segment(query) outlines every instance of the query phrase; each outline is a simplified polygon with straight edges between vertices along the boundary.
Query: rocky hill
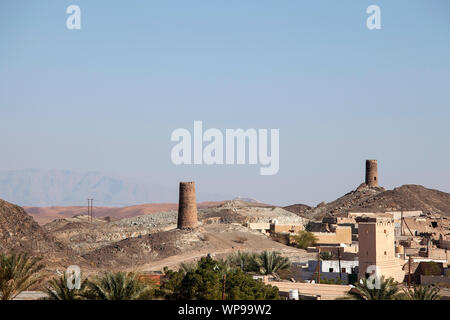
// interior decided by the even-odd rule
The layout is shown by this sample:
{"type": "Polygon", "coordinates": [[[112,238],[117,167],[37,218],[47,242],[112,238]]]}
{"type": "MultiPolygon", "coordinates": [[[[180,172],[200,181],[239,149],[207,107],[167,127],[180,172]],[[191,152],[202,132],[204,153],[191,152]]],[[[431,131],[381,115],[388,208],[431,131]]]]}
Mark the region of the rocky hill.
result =
{"type": "Polygon", "coordinates": [[[426,188],[419,185],[404,185],[392,190],[386,190],[380,187],[369,187],[362,183],[357,189],[346,194],[330,203],[322,203],[313,208],[303,210],[284,208],[305,217],[312,219],[320,219],[326,216],[341,216],[346,214],[350,211],[376,212],[406,210],[421,210],[427,214],[438,214],[450,217],[450,194],[436,190],[426,188]]]}
{"type": "MultiPolygon", "coordinates": [[[[210,253],[226,255],[237,250],[277,250],[297,257],[307,253],[301,250],[281,245],[260,232],[244,227],[249,223],[266,223],[275,219],[281,224],[306,224],[311,219],[320,219],[326,215],[337,216],[344,215],[351,211],[367,211],[378,212],[392,210],[421,210],[425,213],[450,216],[450,194],[416,185],[405,185],[389,191],[379,187],[372,188],[362,184],[355,190],[329,203],[322,203],[315,207],[298,204],[282,208],[262,203],[252,203],[240,200],[235,200],[216,203],[199,204],[198,217],[201,222],[199,228],[192,232],[176,230],[177,212],[177,204],[144,205],[121,208],[94,208],[95,216],[93,221],[89,221],[81,207],[62,208],[46,208],[48,214],[61,214],[65,218],[55,220],[41,227],[23,208],[0,200],[0,252],[25,252],[37,256],[42,256],[53,266],[77,264],[88,270],[109,269],[113,270],[124,269],[159,270],[165,266],[191,260],[210,253]]],[[[34,215],[44,214],[36,207],[34,215]]]]}
{"type": "Polygon", "coordinates": [[[283,209],[294,213],[301,216],[307,211],[313,208],[309,206],[304,204],[294,204],[292,205],[291,205],[283,207],[283,209]]]}
{"type": "Polygon", "coordinates": [[[44,262],[54,265],[68,265],[76,262],[80,262],[74,255],[72,250],[57,240],[35,222],[33,218],[25,212],[23,208],[12,204],[0,199],[0,252],[5,253],[26,253],[35,256],[44,258],[44,262]]]}
{"type": "Polygon", "coordinates": [[[122,240],[86,253],[83,257],[90,261],[99,269],[128,270],[161,270],[166,266],[173,268],[183,262],[188,263],[208,254],[214,254],[218,259],[238,251],[250,251],[257,252],[265,250],[273,250],[281,252],[284,256],[288,256],[294,259],[309,259],[315,257],[316,253],[308,253],[304,250],[299,249],[276,242],[260,232],[246,228],[238,224],[211,224],[202,226],[192,231],[175,229],[122,240]]]}

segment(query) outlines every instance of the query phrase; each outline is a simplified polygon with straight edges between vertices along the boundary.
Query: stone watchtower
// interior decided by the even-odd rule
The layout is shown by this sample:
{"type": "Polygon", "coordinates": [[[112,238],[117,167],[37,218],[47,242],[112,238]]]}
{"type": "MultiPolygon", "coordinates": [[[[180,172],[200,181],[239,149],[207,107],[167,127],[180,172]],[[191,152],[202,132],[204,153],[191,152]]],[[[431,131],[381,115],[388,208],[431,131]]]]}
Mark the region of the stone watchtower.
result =
{"type": "Polygon", "coordinates": [[[180,182],[179,193],[179,199],[178,216],[177,229],[193,229],[197,227],[198,220],[197,219],[197,206],[196,201],[195,182],[180,182]]]}
{"type": "Polygon", "coordinates": [[[380,276],[393,277],[395,281],[402,282],[406,272],[401,269],[403,264],[401,259],[396,258],[395,251],[395,237],[394,233],[395,228],[394,219],[386,217],[378,217],[374,218],[363,216],[356,218],[358,228],[359,250],[358,254],[359,260],[359,278],[364,279],[373,272],[376,271],[380,276]]]}
{"type": "Polygon", "coordinates": [[[370,187],[379,187],[378,180],[377,160],[366,160],[366,167],[365,184],[369,186],[370,187]]]}

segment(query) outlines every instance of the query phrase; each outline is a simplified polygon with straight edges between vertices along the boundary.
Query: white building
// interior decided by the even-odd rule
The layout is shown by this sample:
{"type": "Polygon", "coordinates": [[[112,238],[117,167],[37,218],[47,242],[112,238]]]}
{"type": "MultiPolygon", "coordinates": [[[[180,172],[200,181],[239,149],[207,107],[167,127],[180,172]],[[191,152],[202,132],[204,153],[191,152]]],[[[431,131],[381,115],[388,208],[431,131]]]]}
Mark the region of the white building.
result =
{"type": "MultiPolygon", "coordinates": [[[[349,278],[349,274],[358,274],[358,267],[359,263],[358,260],[341,260],[339,263],[339,260],[320,260],[320,275],[321,279],[326,279],[341,280],[345,283],[348,283],[349,278]]],[[[318,260],[309,260],[307,269],[302,270],[302,280],[316,280],[317,276],[317,268],[318,260]]]]}

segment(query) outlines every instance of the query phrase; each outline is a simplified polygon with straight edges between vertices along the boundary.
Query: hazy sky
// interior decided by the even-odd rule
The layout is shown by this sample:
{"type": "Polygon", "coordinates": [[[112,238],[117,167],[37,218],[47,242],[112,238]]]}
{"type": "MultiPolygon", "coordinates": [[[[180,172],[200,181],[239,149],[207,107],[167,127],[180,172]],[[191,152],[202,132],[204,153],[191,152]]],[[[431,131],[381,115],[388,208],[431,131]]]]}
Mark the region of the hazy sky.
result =
{"type": "Polygon", "coordinates": [[[166,186],[175,186],[180,180],[196,180],[198,190],[251,197],[274,204],[306,203],[314,205],[323,200],[329,201],[357,187],[364,180],[364,159],[378,159],[380,184],[387,188],[413,183],[450,192],[450,4],[448,0],[412,1],[349,0],[309,1],[220,0],[146,1],[43,1],[1,0],[0,6],[0,169],[7,170],[27,168],[66,169],[77,171],[99,171],[148,180],[166,186]],[[202,120],[204,128],[280,128],[280,170],[276,176],[259,176],[259,166],[174,166],[170,159],[172,131],[177,128],[193,129],[193,120],[202,120]],[[368,30],[366,8],[372,4],[380,5],[382,30],[368,30]],[[81,30],[68,30],[66,9],[71,3],[81,7],[81,30]]]}

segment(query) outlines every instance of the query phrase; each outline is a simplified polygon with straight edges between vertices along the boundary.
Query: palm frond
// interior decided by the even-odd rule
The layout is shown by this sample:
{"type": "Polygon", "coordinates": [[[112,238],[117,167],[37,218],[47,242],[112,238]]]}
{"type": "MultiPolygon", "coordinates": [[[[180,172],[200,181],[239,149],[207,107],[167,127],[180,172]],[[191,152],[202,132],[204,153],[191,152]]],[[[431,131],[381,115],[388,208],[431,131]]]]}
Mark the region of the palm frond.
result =
{"type": "Polygon", "coordinates": [[[9,255],[5,254],[0,254],[0,300],[13,300],[17,295],[26,290],[38,282],[42,280],[44,276],[41,272],[45,265],[40,264],[41,259],[39,258],[31,257],[25,254],[13,254],[9,255]]]}

